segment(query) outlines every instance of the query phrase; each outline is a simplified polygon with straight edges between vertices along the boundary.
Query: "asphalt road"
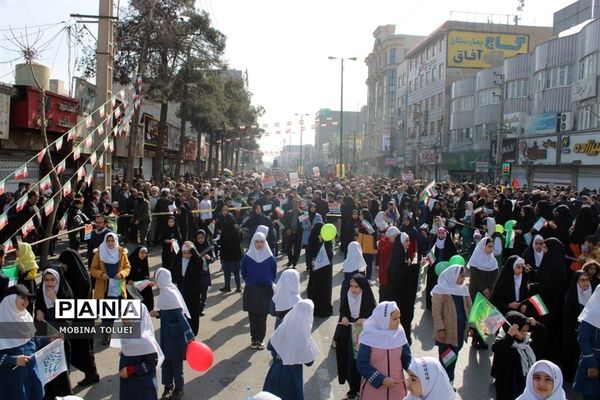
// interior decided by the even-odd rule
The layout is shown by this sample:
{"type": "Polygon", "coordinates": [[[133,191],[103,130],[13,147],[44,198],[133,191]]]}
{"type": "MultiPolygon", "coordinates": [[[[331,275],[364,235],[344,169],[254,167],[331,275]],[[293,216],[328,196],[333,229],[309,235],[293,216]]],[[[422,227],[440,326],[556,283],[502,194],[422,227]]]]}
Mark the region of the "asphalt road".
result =
{"type": "MultiPolygon", "coordinates": [[[[268,351],[258,351],[250,349],[249,325],[247,315],[242,310],[242,296],[234,291],[226,294],[219,293],[218,288],[222,286],[223,277],[218,260],[212,267],[213,285],[209,291],[206,314],[200,321],[200,331],[196,339],[204,342],[213,350],[215,359],[213,367],[205,373],[199,373],[192,370],[184,363],[185,378],[184,399],[243,400],[250,391],[253,395],[260,391],[269,367],[271,357],[268,351]]],[[[311,367],[304,367],[305,400],[336,400],[343,399],[348,387],[337,382],[335,351],[331,346],[332,337],[337,321],[337,316],[326,319],[315,319],[312,335],[320,346],[321,354],[311,367]]],[[[465,400],[493,399],[494,390],[490,373],[492,351],[474,351],[468,344],[460,351],[456,373],[455,385],[458,390],[458,398],[465,400]]],[[[103,346],[96,341],[96,360],[101,378],[100,383],[75,393],[88,400],[118,399],[118,350],[103,346]]],[[[411,349],[414,356],[438,356],[432,337],[432,320],[429,312],[425,312],[421,287],[417,299],[413,324],[413,343],[411,349]]],[[[336,254],[334,269],[334,311],[339,309],[340,286],[343,276],[341,269],[342,257],[336,254]]],[[[155,248],[151,252],[150,265],[153,272],[160,262],[160,248],[155,248]]],[[[301,273],[302,297],[306,297],[307,274],[303,263],[297,266],[301,273]]],[[[70,376],[74,384],[84,376],[76,369],[70,376]]],[[[268,339],[273,331],[274,318],[269,317],[267,335],[268,339]]],[[[280,273],[285,267],[285,260],[280,256],[278,263],[280,273]]],[[[569,391],[568,398],[572,400],[581,398],[569,391]]],[[[159,321],[154,318],[154,328],[159,329],[159,321]]],[[[377,288],[373,292],[378,299],[377,288]]],[[[160,384],[160,371],[157,378],[160,384]]]]}

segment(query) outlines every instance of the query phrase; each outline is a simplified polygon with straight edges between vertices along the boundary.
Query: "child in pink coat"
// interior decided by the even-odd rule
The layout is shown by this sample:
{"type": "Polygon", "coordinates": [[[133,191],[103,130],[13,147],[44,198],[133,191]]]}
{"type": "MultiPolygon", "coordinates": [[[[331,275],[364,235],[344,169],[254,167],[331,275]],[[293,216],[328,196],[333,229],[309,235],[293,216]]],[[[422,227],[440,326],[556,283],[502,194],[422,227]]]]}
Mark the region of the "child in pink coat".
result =
{"type": "Polygon", "coordinates": [[[403,400],[407,393],[406,384],[403,372],[410,365],[412,356],[405,333],[400,323],[400,311],[395,302],[383,301],[375,308],[372,314],[363,325],[363,331],[360,338],[360,345],[357,357],[357,369],[362,377],[360,398],[371,400],[403,400]]]}

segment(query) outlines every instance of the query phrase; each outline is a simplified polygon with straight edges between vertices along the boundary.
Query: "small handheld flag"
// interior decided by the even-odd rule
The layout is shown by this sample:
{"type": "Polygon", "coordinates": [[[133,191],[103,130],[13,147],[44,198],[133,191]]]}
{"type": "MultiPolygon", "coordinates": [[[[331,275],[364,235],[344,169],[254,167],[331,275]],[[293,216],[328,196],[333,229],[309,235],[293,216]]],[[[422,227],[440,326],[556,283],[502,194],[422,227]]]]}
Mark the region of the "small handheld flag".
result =
{"type": "Polygon", "coordinates": [[[547,307],[543,301],[540,295],[538,294],[527,299],[526,301],[527,301],[532,304],[538,314],[538,315],[543,316],[549,314],[549,311],[547,307]]]}

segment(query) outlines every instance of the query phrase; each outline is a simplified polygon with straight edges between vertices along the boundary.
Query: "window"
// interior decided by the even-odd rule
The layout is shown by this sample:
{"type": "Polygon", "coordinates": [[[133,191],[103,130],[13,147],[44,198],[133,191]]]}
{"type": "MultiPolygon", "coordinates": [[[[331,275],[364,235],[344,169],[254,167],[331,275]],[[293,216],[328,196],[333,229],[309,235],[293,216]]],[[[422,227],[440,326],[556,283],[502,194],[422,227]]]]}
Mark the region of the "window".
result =
{"type": "Polygon", "coordinates": [[[430,122],[430,128],[429,130],[431,134],[437,133],[436,132],[435,126],[437,124],[434,122],[430,122]]]}
{"type": "Polygon", "coordinates": [[[435,47],[435,43],[431,48],[431,53],[432,57],[435,56],[435,52],[436,48],[435,47]]]}
{"type": "Polygon", "coordinates": [[[438,44],[438,51],[441,52],[443,51],[444,41],[443,37],[442,40],[441,38],[438,44]]]}
{"type": "Polygon", "coordinates": [[[413,80],[409,81],[409,92],[412,92],[413,90],[413,81],[411,81],[413,80]]]}
{"type": "Polygon", "coordinates": [[[505,97],[506,99],[519,98],[527,97],[529,93],[528,83],[528,79],[520,79],[516,80],[510,81],[506,83],[506,90],[505,97]]]}
{"type": "Polygon", "coordinates": [[[423,87],[424,85],[424,76],[421,74],[419,77],[419,88],[423,87]]]}
{"type": "Polygon", "coordinates": [[[437,104],[438,102],[438,107],[442,107],[443,93],[439,93],[438,95],[437,104]]]}
{"type": "Polygon", "coordinates": [[[440,134],[442,133],[443,125],[443,119],[441,119],[437,121],[437,133],[440,134]]]}
{"type": "Polygon", "coordinates": [[[429,110],[429,100],[427,97],[425,100],[425,110],[429,110]]]}
{"type": "Polygon", "coordinates": [[[390,64],[396,64],[397,60],[397,49],[395,48],[391,48],[390,51],[390,64]]]}
{"type": "Polygon", "coordinates": [[[388,51],[385,51],[384,56],[384,65],[388,65],[388,51]]]}
{"type": "Polygon", "coordinates": [[[438,68],[438,75],[439,79],[443,79],[444,77],[444,64],[440,64],[438,68]]]}
{"type": "Polygon", "coordinates": [[[536,87],[537,91],[567,86],[571,84],[573,80],[573,69],[572,65],[564,65],[559,67],[555,67],[550,69],[538,72],[535,77],[536,81],[536,87]]]}
{"type": "Polygon", "coordinates": [[[453,100],[451,106],[451,112],[456,113],[468,111],[474,111],[474,96],[463,96],[465,97],[460,97],[453,100]]]}
{"type": "Polygon", "coordinates": [[[596,62],[597,54],[593,53],[585,57],[581,60],[580,67],[580,79],[581,79],[596,75],[596,62]]]}
{"type": "Polygon", "coordinates": [[[583,107],[578,110],[577,127],[578,130],[583,130],[592,129],[600,127],[600,104],[594,104],[583,107]]]}
{"type": "Polygon", "coordinates": [[[430,83],[431,79],[431,75],[430,71],[427,71],[426,74],[425,83],[428,84],[430,83]]]}
{"type": "Polygon", "coordinates": [[[435,81],[436,79],[436,74],[437,70],[435,66],[432,69],[432,81],[435,81]]]}
{"type": "Polygon", "coordinates": [[[485,89],[478,91],[478,106],[482,106],[495,104],[499,104],[499,97],[495,92],[499,89],[493,88],[487,88],[489,89],[485,89]]]}

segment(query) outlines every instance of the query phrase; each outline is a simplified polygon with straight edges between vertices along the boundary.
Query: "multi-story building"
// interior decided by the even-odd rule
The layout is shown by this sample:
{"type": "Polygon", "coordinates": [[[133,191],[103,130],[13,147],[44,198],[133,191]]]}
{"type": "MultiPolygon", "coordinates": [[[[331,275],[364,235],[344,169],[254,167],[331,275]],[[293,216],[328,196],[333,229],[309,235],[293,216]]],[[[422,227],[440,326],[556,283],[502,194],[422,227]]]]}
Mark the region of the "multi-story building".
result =
{"type": "Polygon", "coordinates": [[[517,54],[526,53],[539,44],[551,37],[553,28],[504,24],[455,21],[446,21],[437,29],[407,52],[406,57],[408,63],[406,112],[406,136],[401,139],[404,151],[405,169],[415,170],[418,177],[429,178],[443,176],[444,154],[447,161],[446,166],[460,164],[476,165],[480,157],[470,149],[468,153],[458,151],[454,138],[450,134],[451,95],[459,99],[455,106],[456,113],[462,116],[456,119],[453,135],[468,143],[477,133],[469,120],[473,119],[480,132],[490,129],[478,120],[489,114],[491,106],[496,102],[493,71],[478,76],[478,71],[496,65],[501,65],[504,60],[517,54]],[[465,78],[470,82],[456,88],[456,93],[452,93],[452,83],[465,78]],[[471,77],[477,76],[475,82],[471,77]]]}
{"type": "MultiPolygon", "coordinates": [[[[314,125],[315,135],[314,163],[320,167],[321,171],[332,171],[339,160],[340,126],[340,111],[333,111],[329,109],[320,109],[315,115],[314,125]]],[[[348,154],[348,158],[343,158],[344,164],[353,163],[353,156],[355,137],[361,142],[362,136],[365,111],[364,108],[360,111],[343,111],[343,142],[345,154],[348,154]]]]}
{"type": "Polygon", "coordinates": [[[361,172],[368,174],[383,174],[392,168],[403,167],[404,161],[404,154],[400,150],[399,138],[404,136],[404,128],[406,95],[407,65],[404,61],[406,52],[424,38],[420,36],[395,34],[395,25],[378,26],[373,35],[375,42],[372,51],[365,60],[368,67],[368,74],[367,81],[368,91],[366,121],[364,132],[364,153],[361,163],[361,172]]]}
{"type": "Polygon", "coordinates": [[[501,127],[502,141],[501,162],[510,164],[512,174],[504,176],[504,181],[512,181],[510,177],[516,177],[521,184],[540,185],[571,185],[581,189],[585,187],[597,189],[600,163],[600,104],[598,96],[600,52],[600,19],[595,19],[575,34],[549,40],[540,44],[530,53],[506,59],[501,65],[481,70],[474,77],[458,80],[451,85],[450,143],[447,152],[442,154],[442,168],[456,179],[492,180],[496,158],[496,143],[501,127]]]}

